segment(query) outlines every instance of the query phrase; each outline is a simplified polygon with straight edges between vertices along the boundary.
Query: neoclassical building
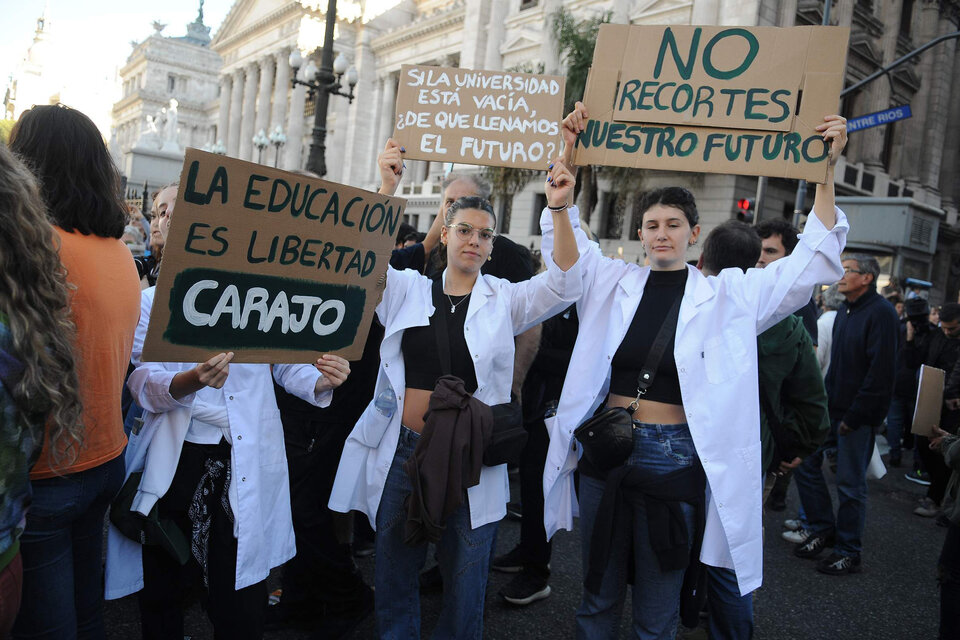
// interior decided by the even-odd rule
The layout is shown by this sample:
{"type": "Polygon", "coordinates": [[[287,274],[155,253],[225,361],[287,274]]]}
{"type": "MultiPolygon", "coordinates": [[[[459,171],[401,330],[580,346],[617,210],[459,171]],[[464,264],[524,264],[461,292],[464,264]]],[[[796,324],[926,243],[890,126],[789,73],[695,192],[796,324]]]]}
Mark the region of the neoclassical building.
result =
{"type": "MultiPolygon", "coordinates": [[[[398,73],[402,64],[435,64],[480,69],[541,68],[547,73],[565,73],[550,26],[561,7],[577,20],[607,15],[616,23],[786,26],[822,23],[822,0],[392,0],[340,1],[334,46],[360,73],[354,101],[330,97],[326,161],[329,179],[369,188],[377,187],[376,154],[393,130],[398,73]]],[[[847,154],[837,171],[838,191],[854,223],[849,246],[878,255],[885,276],[914,277],[935,282],[933,300],[955,299],[960,288],[960,254],[957,209],[960,198],[960,54],[955,40],[944,42],[844,99],[839,111],[848,118],[903,104],[912,105],[912,119],[851,133],[847,154]]],[[[281,126],[289,138],[278,164],[296,170],[305,166],[313,124],[313,108],[303,87],[292,88],[288,55],[295,48],[319,61],[326,1],[237,0],[209,46],[223,61],[219,74],[219,96],[209,103],[212,140],[222,140],[228,155],[256,161],[253,135],[281,126]]],[[[939,35],[957,29],[959,0],[834,0],[830,23],[852,27],[846,81],[847,87],[939,35]]],[[[633,191],[671,184],[687,186],[696,193],[705,232],[735,215],[737,199],[755,197],[759,185],[755,177],[644,171],[633,191]]],[[[640,261],[642,251],[636,236],[636,193],[621,194],[602,169],[599,173],[598,201],[587,218],[605,253],[640,261]]],[[[439,179],[451,168],[442,164],[408,161],[402,188],[412,223],[425,231],[439,207],[439,179]]],[[[539,177],[515,196],[509,226],[503,230],[520,243],[538,246],[537,221],[544,197],[539,177]]],[[[796,181],[773,179],[767,180],[760,218],[793,216],[796,181]]],[[[269,147],[260,159],[271,166],[277,160],[269,147]]],[[[809,188],[806,207],[812,203],[813,188],[809,188]]]]}

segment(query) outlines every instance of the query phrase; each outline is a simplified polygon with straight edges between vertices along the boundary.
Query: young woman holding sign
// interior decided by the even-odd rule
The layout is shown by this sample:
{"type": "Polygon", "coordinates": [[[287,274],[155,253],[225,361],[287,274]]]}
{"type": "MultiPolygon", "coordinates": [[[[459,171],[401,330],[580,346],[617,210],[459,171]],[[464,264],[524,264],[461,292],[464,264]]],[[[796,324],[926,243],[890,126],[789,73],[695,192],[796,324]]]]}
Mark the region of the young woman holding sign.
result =
{"type": "MultiPolygon", "coordinates": [[[[143,638],[178,639],[183,638],[183,607],[193,592],[200,591],[218,638],[261,638],[267,601],[266,580],[269,571],[295,554],[283,433],[271,379],[270,364],[230,364],[234,353],[220,353],[202,364],[146,362],[140,361],[156,287],[143,290],[140,320],[135,336],[132,360],[136,368],[127,384],[146,416],[142,429],[131,436],[126,455],[128,481],[110,516],[113,522],[128,516],[119,506],[125,493],[133,494],[127,510],[168,520],[178,530],[141,545],[111,526],[108,543],[106,597],[118,598],[138,590],[143,638]],[[173,539],[184,539],[179,549],[173,539]]],[[[349,362],[337,356],[325,355],[314,365],[273,365],[272,377],[288,391],[317,406],[329,405],[332,393],[349,375],[349,362]]],[[[177,184],[160,190],[156,205],[161,233],[166,242],[177,195],[177,184]]]]}
{"type": "MultiPolygon", "coordinates": [[[[379,636],[386,638],[420,638],[419,572],[426,560],[427,542],[406,545],[407,511],[403,503],[414,492],[404,464],[415,452],[435,388],[444,368],[438,353],[438,341],[449,335],[450,373],[464,381],[464,389],[476,400],[491,405],[509,402],[513,376],[514,336],[566,308],[581,292],[577,249],[565,209],[574,185],[574,177],[560,161],[550,165],[545,191],[556,221],[557,249],[546,273],[516,284],[479,273],[491,253],[496,219],[489,201],[475,197],[460,198],[448,208],[440,235],[448,258],[439,286],[413,270],[388,270],[386,286],[376,313],[386,328],[375,397],[346,441],[329,506],[336,511],[362,510],[377,530],[376,609],[379,636]]],[[[445,519],[437,547],[444,584],[444,603],[433,638],[482,638],[483,604],[491,549],[497,522],[505,516],[508,490],[506,464],[480,467],[478,484],[466,488],[466,499],[445,519]]],[[[386,192],[399,181],[400,162],[389,146],[378,160],[386,192]]],[[[478,456],[483,453],[468,445],[465,455],[478,456]]]]}
{"type": "MultiPolygon", "coordinates": [[[[577,636],[592,639],[617,637],[631,547],[633,562],[633,627],[637,638],[672,638],[675,632],[685,567],[697,565],[691,551],[700,546],[699,559],[706,565],[731,568],[732,589],[746,596],[761,584],[761,470],[758,407],[756,335],[805,304],[814,284],[836,281],[843,273],[839,260],[848,228],[844,214],[834,206],[833,167],[846,142],[845,119],[831,115],[817,128],[830,148],[827,182],[818,186],[813,212],[793,254],[763,269],[727,270],[709,279],[685,263],[686,253],[700,234],[694,196],[678,186],[644,194],[639,236],[650,262],[649,268],[604,257],[579,228],[577,210],[569,210],[581,254],[584,292],[579,304],[580,329],[556,416],[546,422],[551,438],[545,473],[545,528],[549,537],[560,528],[571,529],[576,506],[572,475],[580,463],[579,507],[583,562],[587,583],[577,615],[577,636]],[[632,448],[625,442],[626,461],[614,469],[598,468],[586,433],[583,446],[573,443],[575,429],[602,406],[626,408],[627,433],[632,432],[632,448]]],[[[564,139],[570,154],[588,119],[581,103],[564,121],[564,139]]],[[[548,260],[554,245],[551,216],[542,216],[544,257],[548,260]]]]}

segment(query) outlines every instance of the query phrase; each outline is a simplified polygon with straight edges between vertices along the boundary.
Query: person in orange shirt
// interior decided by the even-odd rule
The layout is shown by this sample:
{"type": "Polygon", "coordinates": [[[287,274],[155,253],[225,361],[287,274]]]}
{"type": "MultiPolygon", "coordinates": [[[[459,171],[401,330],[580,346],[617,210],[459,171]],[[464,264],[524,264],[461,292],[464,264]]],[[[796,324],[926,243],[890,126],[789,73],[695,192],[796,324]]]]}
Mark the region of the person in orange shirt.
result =
{"type": "Polygon", "coordinates": [[[42,196],[60,242],[59,253],[71,289],[70,308],[76,331],[74,343],[80,394],[83,405],[81,439],[75,443],[50,437],[68,425],[48,424],[41,455],[30,474],[34,496],[20,543],[24,574],[22,605],[13,629],[13,637],[70,639],[78,637],[104,638],[101,556],[105,511],[123,482],[125,437],[122,426],[121,394],[140,311],[139,276],[131,253],[121,241],[127,214],[121,194],[119,175],[93,122],[80,112],[60,104],[36,106],[23,113],[10,134],[10,147],[40,181],[42,196]],[[52,449],[49,442],[67,442],[52,449]]]}

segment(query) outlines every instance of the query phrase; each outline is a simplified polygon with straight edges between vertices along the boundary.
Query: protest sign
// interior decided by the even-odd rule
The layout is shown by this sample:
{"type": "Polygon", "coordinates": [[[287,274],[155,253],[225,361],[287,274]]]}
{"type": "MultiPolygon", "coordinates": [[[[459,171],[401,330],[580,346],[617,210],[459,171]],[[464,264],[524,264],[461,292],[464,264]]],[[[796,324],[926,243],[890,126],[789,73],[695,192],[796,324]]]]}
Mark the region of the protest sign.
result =
{"type": "Polygon", "coordinates": [[[932,438],[934,426],[940,426],[941,411],[943,404],[943,396],[945,377],[945,370],[922,364],[918,384],[918,392],[912,422],[911,433],[932,438]]]}
{"type": "Polygon", "coordinates": [[[394,139],[405,148],[405,156],[413,159],[544,170],[548,162],[559,154],[561,139],[559,127],[561,123],[565,82],[563,77],[498,71],[482,71],[432,66],[402,65],[397,100],[394,139]]]}
{"type": "Polygon", "coordinates": [[[335,353],[353,361],[360,358],[406,201],[189,148],[185,159],[143,352],[143,361],[201,362],[221,351],[234,351],[234,362],[310,363],[323,353],[335,353]]]}
{"type": "Polygon", "coordinates": [[[601,25],[583,100],[590,117],[577,143],[576,163],[794,178],[823,183],[827,168],[827,146],[815,128],[826,116],[837,112],[843,82],[849,27],[726,27],[601,25]]]}

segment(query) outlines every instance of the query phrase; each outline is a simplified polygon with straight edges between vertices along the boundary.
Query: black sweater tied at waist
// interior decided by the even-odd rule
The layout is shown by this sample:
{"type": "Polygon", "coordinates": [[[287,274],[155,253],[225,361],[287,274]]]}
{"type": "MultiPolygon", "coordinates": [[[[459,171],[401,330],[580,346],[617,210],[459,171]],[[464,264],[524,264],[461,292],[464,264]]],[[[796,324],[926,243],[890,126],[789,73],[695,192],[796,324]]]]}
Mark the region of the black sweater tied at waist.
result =
{"type": "Polygon", "coordinates": [[[645,508],[649,539],[661,571],[686,570],[682,596],[681,615],[692,610],[696,616],[699,607],[690,602],[691,598],[702,599],[705,574],[699,561],[705,523],[705,474],[698,461],[693,466],[653,477],[644,468],[624,465],[610,471],[594,525],[590,544],[589,565],[585,579],[585,588],[592,593],[598,593],[609,561],[614,531],[628,523],[626,506],[645,508]],[[688,531],[680,503],[692,504],[695,510],[694,532],[688,531]]]}

